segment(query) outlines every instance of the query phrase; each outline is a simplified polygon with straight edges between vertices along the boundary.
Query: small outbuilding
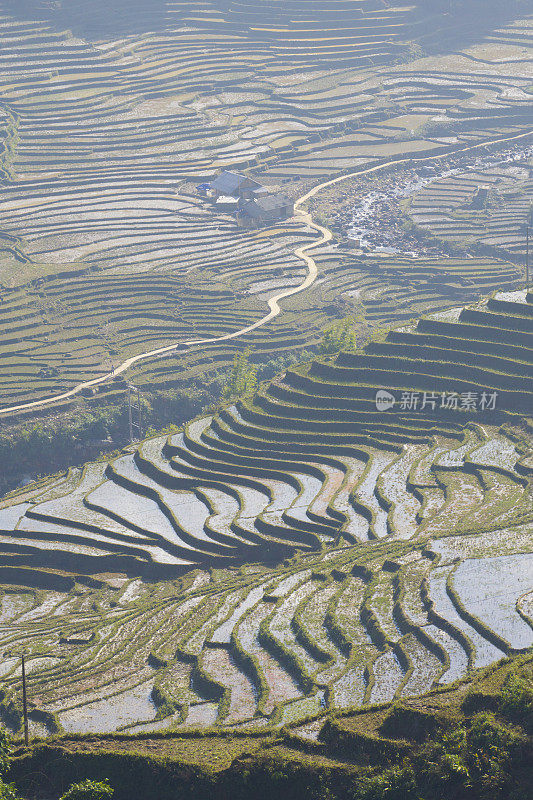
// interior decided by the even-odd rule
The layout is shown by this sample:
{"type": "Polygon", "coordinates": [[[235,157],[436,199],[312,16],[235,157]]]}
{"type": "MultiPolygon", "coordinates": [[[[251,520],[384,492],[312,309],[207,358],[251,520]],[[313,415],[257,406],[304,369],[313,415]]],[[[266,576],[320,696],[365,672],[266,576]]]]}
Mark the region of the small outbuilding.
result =
{"type": "Polygon", "coordinates": [[[211,186],[210,183],[205,182],[196,186],[196,189],[197,193],[203,196],[207,196],[208,191],[209,191],[211,186]]]}
{"type": "Polygon", "coordinates": [[[265,224],[289,218],[294,215],[294,202],[284,194],[270,194],[268,195],[258,195],[249,200],[239,203],[239,218],[245,224],[265,224]]]}
{"type": "Polygon", "coordinates": [[[214,204],[217,211],[223,212],[236,213],[238,210],[239,202],[239,198],[227,195],[220,195],[216,200],[214,204]]]}

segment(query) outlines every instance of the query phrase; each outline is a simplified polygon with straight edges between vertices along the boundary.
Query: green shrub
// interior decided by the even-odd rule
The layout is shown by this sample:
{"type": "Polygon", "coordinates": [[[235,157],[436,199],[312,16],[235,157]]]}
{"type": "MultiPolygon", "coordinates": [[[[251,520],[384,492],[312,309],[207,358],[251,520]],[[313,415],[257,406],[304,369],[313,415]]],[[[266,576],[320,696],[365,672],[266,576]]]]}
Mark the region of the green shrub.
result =
{"type": "Polygon", "coordinates": [[[521,723],[527,731],[533,730],[533,680],[527,675],[520,675],[510,674],[504,683],[500,691],[500,712],[511,719],[521,723]]]}
{"type": "Polygon", "coordinates": [[[325,329],[322,341],[319,347],[320,354],[327,355],[336,353],[342,350],[351,352],[355,352],[357,348],[357,342],[356,338],[359,325],[358,320],[351,316],[349,316],[334,323],[325,329]]]}
{"type": "Polygon", "coordinates": [[[61,800],[106,800],[113,797],[114,791],[106,778],[104,781],[94,781],[87,779],[87,780],[71,785],[67,792],[62,796],[61,800]]]}
{"type": "Polygon", "coordinates": [[[469,776],[468,770],[459,755],[454,753],[446,753],[442,759],[443,772],[448,773],[449,777],[455,777],[459,780],[466,780],[469,776]]]}
{"type": "Polygon", "coordinates": [[[13,784],[6,784],[0,777],[0,800],[21,800],[13,784]]]}
{"type": "Polygon", "coordinates": [[[253,395],[257,386],[257,366],[250,363],[251,348],[246,348],[243,352],[235,354],[232,370],[222,390],[222,399],[229,399],[235,397],[245,397],[253,395]]]}
{"type": "MultiPolygon", "coordinates": [[[[295,366],[305,362],[311,361],[316,355],[316,348],[312,346],[299,352],[283,353],[275,358],[269,358],[266,362],[257,361],[257,377],[258,381],[262,381],[267,380],[284,371],[289,367],[295,366]]],[[[260,359],[259,354],[254,357],[260,359]]]]}
{"type": "Polygon", "coordinates": [[[2,777],[7,771],[9,764],[9,758],[10,740],[8,735],[5,730],[0,729],[0,800],[20,800],[19,796],[13,784],[9,784],[5,783],[2,777]]]}
{"type": "Polygon", "coordinates": [[[9,759],[8,757],[9,753],[9,737],[5,729],[0,728],[0,774],[5,774],[8,767],[9,759]]]}
{"type": "Polygon", "coordinates": [[[493,752],[498,749],[506,749],[512,744],[514,737],[512,733],[506,728],[498,723],[490,712],[481,712],[474,717],[468,735],[468,743],[471,748],[476,751],[489,751],[493,752]]]}
{"type": "Polygon", "coordinates": [[[467,749],[465,758],[472,783],[477,786],[481,798],[488,800],[525,797],[522,791],[523,781],[523,772],[531,762],[532,755],[530,742],[522,735],[496,721],[492,714],[485,712],[475,716],[467,733],[467,749]]]}
{"type": "Polygon", "coordinates": [[[420,796],[412,767],[408,765],[404,767],[388,770],[364,783],[354,796],[355,800],[420,800],[420,796]]]}

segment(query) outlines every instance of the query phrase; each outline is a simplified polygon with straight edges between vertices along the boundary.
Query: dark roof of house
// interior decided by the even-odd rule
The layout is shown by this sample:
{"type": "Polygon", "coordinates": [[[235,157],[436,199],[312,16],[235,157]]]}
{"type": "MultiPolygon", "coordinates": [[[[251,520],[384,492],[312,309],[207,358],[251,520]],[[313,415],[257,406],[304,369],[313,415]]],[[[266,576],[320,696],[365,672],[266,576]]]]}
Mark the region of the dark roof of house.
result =
{"type": "Polygon", "coordinates": [[[224,171],[211,182],[211,188],[225,195],[230,195],[242,188],[253,189],[261,186],[258,182],[242,174],[224,171]]]}
{"type": "Polygon", "coordinates": [[[260,197],[255,197],[254,199],[244,202],[241,206],[242,211],[247,214],[254,217],[259,217],[264,214],[268,214],[274,211],[283,209],[288,207],[292,208],[294,202],[284,195],[278,194],[276,195],[268,195],[260,197]]]}

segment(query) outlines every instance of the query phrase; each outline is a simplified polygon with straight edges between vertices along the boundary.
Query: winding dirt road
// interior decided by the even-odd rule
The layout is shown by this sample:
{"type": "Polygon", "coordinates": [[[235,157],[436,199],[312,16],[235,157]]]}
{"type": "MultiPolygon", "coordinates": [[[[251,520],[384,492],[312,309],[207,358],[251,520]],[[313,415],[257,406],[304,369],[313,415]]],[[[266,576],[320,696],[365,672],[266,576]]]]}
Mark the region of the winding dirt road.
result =
{"type": "Polygon", "coordinates": [[[163,355],[170,353],[184,346],[207,344],[235,339],[266,324],[282,312],[279,301],[303,291],[313,284],[318,274],[316,262],[307,252],[329,242],[333,236],[330,230],[313,221],[310,214],[300,209],[305,202],[316,195],[323,189],[354,177],[379,171],[391,166],[405,163],[422,162],[439,159],[457,154],[530,137],[533,133],[529,132],[512,137],[505,138],[453,150],[448,153],[430,156],[396,159],[346,174],[318,184],[305,194],[296,200],[294,207],[304,223],[321,234],[320,239],[295,249],[295,255],[307,264],[308,272],[303,282],[298,286],[289,288],[271,297],[268,301],[269,313],[254,323],[231,333],[212,338],[181,340],[171,345],[148,351],[129,358],[116,367],[113,372],[108,372],[97,378],[78,384],[70,390],[38,400],[28,402],[0,409],[0,416],[30,409],[42,408],[70,398],[80,393],[83,389],[97,386],[125,372],[134,365],[145,359],[163,355]]]}

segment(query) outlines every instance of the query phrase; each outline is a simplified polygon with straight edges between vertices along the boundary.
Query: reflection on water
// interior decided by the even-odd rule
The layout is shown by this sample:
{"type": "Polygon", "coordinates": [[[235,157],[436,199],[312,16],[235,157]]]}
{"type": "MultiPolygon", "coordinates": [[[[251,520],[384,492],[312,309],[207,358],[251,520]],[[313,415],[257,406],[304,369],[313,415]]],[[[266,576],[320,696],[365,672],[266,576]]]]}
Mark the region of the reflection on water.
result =
{"type": "Polygon", "coordinates": [[[189,706],[191,707],[184,723],[184,727],[201,725],[203,727],[215,724],[218,714],[218,703],[207,702],[189,706]]]}
{"type": "Polygon", "coordinates": [[[45,738],[51,734],[47,727],[44,723],[30,718],[28,724],[29,734],[31,738],[45,738]]]}
{"type": "Polygon", "coordinates": [[[62,713],[59,716],[61,724],[67,733],[103,733],[112,732],[125,726],[144,721],[154,720],[156,713],[156,708],[151,698],[153,681],[147,681],[133,689],[62,713]]]}
{"type": "Polygon", "coordinates": [[[61,30],[69,29],[76,36],[89,39],[108,38],[115,39],[125,35],[164,29],[166,25],[167,15],[167,0],[93,0],[89,2],[85,0],[4,0],[4,8],[16,18],[47,22],[61,30]]]}

